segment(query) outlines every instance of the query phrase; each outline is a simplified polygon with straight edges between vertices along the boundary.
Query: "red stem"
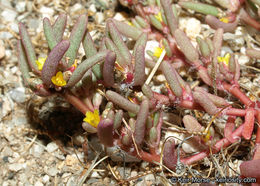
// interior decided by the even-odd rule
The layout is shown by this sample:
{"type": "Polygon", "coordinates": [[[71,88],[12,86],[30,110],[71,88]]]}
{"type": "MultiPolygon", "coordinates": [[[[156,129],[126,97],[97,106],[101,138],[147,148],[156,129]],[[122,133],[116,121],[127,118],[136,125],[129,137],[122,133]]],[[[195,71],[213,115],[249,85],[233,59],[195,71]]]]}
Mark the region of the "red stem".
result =
{"type": "Polygon", "coordinates": [[[240,90],[237,86],[233,86],[224,82],[223,83],[223,88],[239,99],[240,101],[248,107],[250,107],[254,106],[254,103],[240,90]]]}
{"type": "MultiPolygon", "coordinates": [[[[199,153],[189,157],[181,159],[181,162],[185,164],[189,165],[198,161],[201,160],[209,155],[209,150],[206,150],[199,153]]],[[[224,138],[220,140],[214,145],[213,149],[215,149],[216,150],[212,153],[217,153],[220,149],[225,147],[231,144],[231,142],[226,138],[224,138]]],[[[232,133],[232,137],[233,139],[237,138],[237,139],[241,137],[243,129],[243,127],[245,126],[241,125],[232,133]]]]}
{"type": "Polygon", "coordinates": [[[63,95],[64,98],[76,108],[85,115],[87,111],[91,111],[80,99],[73,95],[68,92],[64,92],[66,93],[63,95]]]}

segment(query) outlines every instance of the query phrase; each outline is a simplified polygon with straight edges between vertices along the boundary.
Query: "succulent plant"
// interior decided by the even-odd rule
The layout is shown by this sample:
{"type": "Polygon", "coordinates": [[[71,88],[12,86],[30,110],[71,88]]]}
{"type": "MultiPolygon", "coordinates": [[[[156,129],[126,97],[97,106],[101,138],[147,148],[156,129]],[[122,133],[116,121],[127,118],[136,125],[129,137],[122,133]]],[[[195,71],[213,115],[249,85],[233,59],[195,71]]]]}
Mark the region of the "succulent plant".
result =
{"type": "MultiPolygon", "coordinates": [[[[68,40],[63,40],[63,35],[66,24],[66,15],[60,15],[53,25],[46,17],[43,22],[44,32],[50,51],[45,61],[41,59],[36,60],[36,56],[28,34],[23,23],[19,25],[21,39],[18,43],[19,61],[25,84],[31,88],[37,95],[44,96],[58,95],[62,96],[86,116],[82,125],[84,129],[91,133],[97,133],[100,140],[105,146],[118,146],[129,154],[149,162],[160,161],[160,142],[162,137],[161,132],[164,121],[163,116],[167,108],[180,108],[200,111],[211,115],[213,119],[224,115],[228,116],[222,139],[215,139],[211,127],[212,122],[204,128],[193,116],[188,115],[183,118],[185,132],[195,135],[194,140],[205,149],[196,154],[177,159],[174,139],[166,141],[163,153],[163,162],[168,168],[179,171],[179,164],[191,164],[208,156],[212,147],[215,153],[237,141],[242,137],[246,140],[251,139],[254,129],[255,118],[260,122],[260,102],[251,100],[240,88],[238,81],[240,76],[240,66],[233,54],[226,53],[222,58],[220,54],[222,46],[224,32],[233,32],[238,24],[242,21],[259,31],[259,24],[246,12],[242,1],[238,1],[234,4],[230,0],[214,1],[229,10],[225,12],[213,4],[181,1],[177,4],[182,8],[194,11],[199,14],[205,15],[205,22],[215,30],[214,36],[205,38],[196,37],[196,48],[188,36],[179,26],[178,9],[170,0],[149,0],[140,2],[136,1],[121,0],[120,3],[133,9],[137,14],[130,24],[111,19],[107,20],[105,35],[102,41],[103,45],[96,48],[91,36],[87,31],[87,15],[80,16],[72,31],[68,40]],[[210,92],[198,85],[192,89],[189,84],[180,74],[180,67],[187,69],[187,73],[194,70],[210,92]],[[152,89],[150,81],[156,71],[164,75],[166,80],[161,92],[156,92],[152,89]],[[152,57],[148,60],[145,56],[146,45],[148,40],[157,40],[161,46],[153,52],[146,51],[152,57]],[[223,95],[233,96],[243,104],[243,108],[235,108],[223,95]],[[81,42],[85,52],[86,59],[78,63],[76,59],[78,50],[81,42]],[[239,126],[234,125],[236,117],[244,117],[244,123],[239,126]],[[133,40],[135,44],[131,52],[124,40],[133,40]],[[101,103],[106,103],[105,109],[100,107],[101,103]],[[147,75],[145,69],[150,69],[151,73],[147,75]]],[[[259,157],[260,130],[258,126],[255,140],[256,146],[255,157],[259,157]]],[[[259,59],[260,53],[258,49],[247,49],[247,56],[259,59]]],[[[251,161],[258,161],[254,159],[240,166],[243,174],[247,168],[245,164],[252,170],[256,169],[251,161]]],[[[245,174],[245,176],[252,176],[257,174],[245,174]]],[[[259,10],[259,3],[255,5],[259,10]]]]}

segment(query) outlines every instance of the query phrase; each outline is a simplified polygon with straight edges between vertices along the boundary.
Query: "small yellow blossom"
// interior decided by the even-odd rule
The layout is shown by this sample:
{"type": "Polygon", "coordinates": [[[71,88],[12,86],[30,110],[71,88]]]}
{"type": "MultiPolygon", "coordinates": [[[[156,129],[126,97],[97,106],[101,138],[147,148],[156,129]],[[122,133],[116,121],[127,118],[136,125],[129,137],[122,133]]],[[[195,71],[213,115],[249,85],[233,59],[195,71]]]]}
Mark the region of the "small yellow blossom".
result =
{"type": "Polygon", "coordinates": [[[77,60],[75,60],[73,65],[71,66],[74,67],[76,68],[77,66],[77,60]]]}
{"type": "Polygon", "coordinates": [[[36,59],[36,65],[37,63],[38,70],[42,70],[44,64],[47,58],[48,57],[43,58],[45,57],[39,57],[37,61],[36,59]]]}
{"type": "Polygon", "coordinates": [[[127,21],[127,24],[131,26],[133,26],[133,23],[129,21],[127,21]]]}
{"type": "Polygon", "coordinates": [[[220,21],[225,23],[229,23],[229,22],[228,18],[224,17],[223,17],[219,19],[220,21]]]}
{"type": "Polygon", "coordinates": [[[159,58],[164,49],[165,48],[155,47],[155,49],[153,55],[158,58],[159,58]]]}
{"type": "Polygon", "coordinates": [[[66,81],[64,80],[63,75],[61,71],[60,71],[56,73],[56,76],[53,76],[51,79],[52,83],[60,87],[65,86],[66,85],[66,81]]]}
{"type": "Polygon", "coordinates": [[[206,143],[207,142],[209,141],[211,137],[211,133],[210,130],[208,130],[206,135],[204,137],[203,135],[203,139],[206,143]]]}
{"type": "Polygon", "coordinates": [[[155,14],[155,17],[158,21],[163,22],[162,15],[160,11],[156,16],[155,14]]]}
{"type": "Polygon", "coordinates": [[[96,108],[94,111],[95,112],[87,111],[85,115],[86,117],[82,120],[84,121],[91,125],[92,126],[96,128],[97,128],[98,125],[100,121],[99,112],[96,108]]]}
{"type": "Polygon", "coordinates": [[[228,65],[229,61],[231,56],[230,53],[228,53],[223,57],[218,56],[217,59],[219,63],[222,62],[226,65],[228,65]]]}

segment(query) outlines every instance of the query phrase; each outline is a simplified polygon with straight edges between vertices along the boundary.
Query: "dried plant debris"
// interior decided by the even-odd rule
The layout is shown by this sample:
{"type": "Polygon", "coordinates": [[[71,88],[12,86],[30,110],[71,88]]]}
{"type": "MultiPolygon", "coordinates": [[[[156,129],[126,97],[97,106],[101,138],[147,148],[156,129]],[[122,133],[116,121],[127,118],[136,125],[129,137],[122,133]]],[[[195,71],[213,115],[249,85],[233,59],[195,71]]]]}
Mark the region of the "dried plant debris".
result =
{"type": "Polygon", "coordinates": [[[1,103],[4,110],[1,120],[1,156],[7,169],[1,173],[6,184],[17,184],[24,181],[25,167],[35,168],[25,162],[31,158],[46,158],[50,153],[51,157],[46,166],[42,164],[37,173],[43,177],[36,176],[25,183],[37,184],[64,183],[92,184],[98,182],[103,185],[112,184],[162,184],[206,182],[214,184],[231,182],[226,178],[232,179],[232,183],[260,183],[260,177],[258,173],[260,153],[260,101],[259,97],[260,27],[259,16],[260,4],[257,0],[191,1],[151,0],[94,0],[82,3],[69,1],[50,1],[34,1],[24,5],[22,1],[3,4],[2,16],[13,14],[2,23],[8,23],[0,32],[0,37],[5,37],[0,45],[2,48],[0,73],[2,92],[1,103]],[[52,141],[47,146],[35,136],[26,139],[23,130],[12,126],[20,125],[28,128],[23,122],[13,125],[11,121],[15,121],[18,116],[14,111],[25,108],[22,104],[30,97],[27,105],[28,115],[31,122],[40,124],[37,135],[47,135],[52,141]],[[27,87],[22,93],[18,91],[22,85],[27,87]],[[24,143],[19,146],[16,137],[24,143]],[[126,12],[112,14],[121,9],[126,12]],[[20,181],[16,181],[15,175],[19,175],[20,181]],[[132,162],[138,162],[139,167],[135,166],[132,162]],[[38,14],[26,14],[26,11],[33,13],[38,14]],[[24,101],[19,101],[15,95],[24,101]]]}

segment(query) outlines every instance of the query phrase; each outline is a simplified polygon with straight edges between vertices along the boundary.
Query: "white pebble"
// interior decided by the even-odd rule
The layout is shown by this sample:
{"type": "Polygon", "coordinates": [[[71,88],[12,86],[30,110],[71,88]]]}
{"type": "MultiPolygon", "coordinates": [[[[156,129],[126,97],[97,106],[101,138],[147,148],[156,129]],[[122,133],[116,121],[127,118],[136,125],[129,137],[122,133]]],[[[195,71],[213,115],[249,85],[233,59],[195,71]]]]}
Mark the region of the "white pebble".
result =
{"type": "Polygon", "coordinates": [[[42,6],[39,11],[41,12],[43,17],[46,17],[50,19],[53,15],[54,14],[54,10],[51,8],[44,6],[42,6]]]}
{"type": "Polygon", "coordinates": [[[36,186],[44,186],[42,185],[44,184],[39,181],[38,181],[33,185],[36,186]]]}
{"type": "Polygon", "coordinates": [[[249,57],[245,55],[241,55],[240,57],[239,55],[238,62],[241,66],[242,65],[248,65],[248,64],[250,60],[250,58],[249,57]]]}
{"type": "Polygon", "coordinates": [[[98,11],[95,15],[95,21],[97,24],[101,24],[103,22],[105,18],[103,13],[99,12],[98,11]]]}
{"type": "Polygon", "coordinates": [[[16,6],[15,6],[17,11],[20,13],[24,12],[26,7],[26,2],[20,1],[21,2],[17,2],[16,6]]]}
{"type": "Polygon", "coordinates": [[[46,149],[49,153],[53,152],[58,149],[58,147],[56,143],[55,142],[51,142],[47,145],[46,149]]]}
{"type": "Polygon", "coordinates": [[[45,183],[49,182],[50,178],[48,175],[45,175],[42,179],[43,183],[45,183]]]}
{"type": "Polygon", "coordinates": [[[1,15],[4,19],[4,20],[8,22],[12,22],[15,21],[16,15],[17,17],[17,12],[14,11],[9,9],[5,9],[1,14],[1,15]]]}

